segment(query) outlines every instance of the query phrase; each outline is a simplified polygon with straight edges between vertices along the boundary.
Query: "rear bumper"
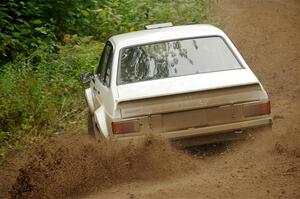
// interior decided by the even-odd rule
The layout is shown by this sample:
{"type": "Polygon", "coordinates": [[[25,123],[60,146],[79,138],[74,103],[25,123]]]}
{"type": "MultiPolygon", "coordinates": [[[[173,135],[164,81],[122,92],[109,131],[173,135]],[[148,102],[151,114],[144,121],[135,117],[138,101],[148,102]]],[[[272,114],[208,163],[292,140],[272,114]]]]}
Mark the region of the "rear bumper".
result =
{"type": "MultiPolygon", "coordinates": [[[[246,121],[238,122],[228,124],[216,125],[207,127],[191,128],[179,131],[165,132],[158,135],[161,136],[172,141],[185,141],[189,143],[188,145],[206,144],[208,143],[224,141],[237,139],[237,137],[243,137],[235,132],[240,130],[261,127],[265,126],[266,127],[271,127],[273,121],[271,116],[268,117],[264,117],[246,121]],[[196,141],[201,139],[201,141],[196,141]]],[[[138,135],[126,136],[118,137],[114,137],[112,141],[129,141],[133,139],[138,139],[144,136],[140,134],[138,135]]]]}
{"type": "Polygon", "coordinates": [[[253,120],[239,122],[227,124],[218,125],[206,127],[196,128],[185,129],[185,130],[171,132],[163,133],[163,137],[167,138],[168,139],[178,139],[190,137],[200,136],[204,136],[221,133],[228,132],[229,132],[251,128],[253,128],[261,126],[272,125],[272,117],[266,117],[262,118],[253,120]]]}

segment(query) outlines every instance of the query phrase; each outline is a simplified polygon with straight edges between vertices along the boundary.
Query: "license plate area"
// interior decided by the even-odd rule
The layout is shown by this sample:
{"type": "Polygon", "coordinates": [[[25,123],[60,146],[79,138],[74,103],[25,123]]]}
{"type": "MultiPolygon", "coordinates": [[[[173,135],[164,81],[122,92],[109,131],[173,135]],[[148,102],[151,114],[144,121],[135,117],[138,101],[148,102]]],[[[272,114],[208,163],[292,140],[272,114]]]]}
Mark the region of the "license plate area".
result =
{"type": "Polygon", "coordinates": [[[163,114],[162,119],[163,131],[168,132],[178,130],[182,130],[192,128],[198,128],[202,127],[228,123],[235,122],[243,120],[242,105],[223,105],[225,106],[210,107],[210,108],[185,111],[177,112],[173,113],[163,114]]]}
{"type": "Polygon", "coordinates": [[[164,131],[167,132],[177,130],[183,130],[189,128],[195,128],[203,126],[207,126],[207,118],[206,109],[199,109],[197,110],[185,111],[173,113],[163,114],[162,120],[163,126],[164,131]]]}

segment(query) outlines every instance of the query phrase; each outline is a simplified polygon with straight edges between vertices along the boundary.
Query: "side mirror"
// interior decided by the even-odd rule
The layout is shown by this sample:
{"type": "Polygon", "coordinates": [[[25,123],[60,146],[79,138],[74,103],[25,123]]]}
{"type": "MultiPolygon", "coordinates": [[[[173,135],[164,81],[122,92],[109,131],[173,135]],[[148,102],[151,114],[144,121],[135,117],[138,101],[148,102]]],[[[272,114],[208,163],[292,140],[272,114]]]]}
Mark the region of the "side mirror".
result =
{"type": "Polygon", "coordinates": [[[89,72],[85,73],[84,73],[80,75],[80,79],[82,83],[86,83],[90,82],[93,78],[94,77],[93,73],[89,72]]]}

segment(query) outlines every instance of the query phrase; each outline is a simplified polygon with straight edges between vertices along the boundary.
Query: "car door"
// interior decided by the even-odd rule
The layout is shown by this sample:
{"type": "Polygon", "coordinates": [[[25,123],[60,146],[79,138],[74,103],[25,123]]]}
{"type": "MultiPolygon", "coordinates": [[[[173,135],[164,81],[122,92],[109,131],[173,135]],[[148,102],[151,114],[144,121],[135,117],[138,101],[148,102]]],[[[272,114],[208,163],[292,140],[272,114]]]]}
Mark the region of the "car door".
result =
{"type": "Polygon", "coordinates": [[[112,44],[108,41],[105,46],[99,62],[99,64],[95,72],[95,77],[93,80],[93,90],[94,100],[95,107],[96,109],[103,105],[107,104],[105,103],[110,99],[107,99],[109,95],[110,90],[111,68],[112,66],[113,48],[112,44]]]}

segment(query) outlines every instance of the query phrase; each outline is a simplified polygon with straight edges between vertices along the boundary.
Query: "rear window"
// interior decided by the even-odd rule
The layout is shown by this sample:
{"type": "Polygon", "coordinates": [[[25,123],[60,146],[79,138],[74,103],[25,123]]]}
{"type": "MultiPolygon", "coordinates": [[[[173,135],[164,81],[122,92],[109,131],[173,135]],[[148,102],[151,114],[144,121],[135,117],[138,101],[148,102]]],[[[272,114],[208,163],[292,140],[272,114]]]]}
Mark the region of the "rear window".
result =
{"type": "Polygon", "coordinates": [[[129,47],[121,50],[121,59],[119,64],[118,77],[118,84],[124,84],[142,81],[152,80],[173,77],[213,72],[228,70],[241,69],[242,67],[234,55],[225,42],[221,37],[209,37],[205,38],[197,38],[163,42],[129,47]]]}

